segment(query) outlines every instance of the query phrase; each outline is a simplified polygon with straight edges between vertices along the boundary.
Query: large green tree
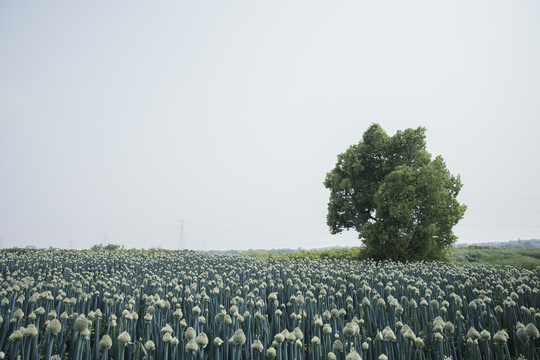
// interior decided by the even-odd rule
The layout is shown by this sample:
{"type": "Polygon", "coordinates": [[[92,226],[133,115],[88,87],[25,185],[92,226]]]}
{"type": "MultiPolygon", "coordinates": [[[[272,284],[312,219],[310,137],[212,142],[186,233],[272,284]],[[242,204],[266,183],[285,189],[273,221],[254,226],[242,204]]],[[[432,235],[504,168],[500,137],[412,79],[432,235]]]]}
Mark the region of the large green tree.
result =
{"type": "Polygon", "coordinates": [[[351,229],[356,230],[365,245],[366,255],[377,260],[391,259],[401,261],[442,260],[446,258],[452,245],[458,239],[451,230],[463,216],[466,206],[458,202],[456,198],[462,186],[459,176],[454,176],[448,171],[442,157],[438,156],[433,159],[426,149],[425,128],[407,129],[390,136],[377,124],[372,124],[364,134],[362,140],[339,155],[335,168],[327,173],[324,185],[331,191],[328,207],[327,223],[333,235],[351,229]]]}

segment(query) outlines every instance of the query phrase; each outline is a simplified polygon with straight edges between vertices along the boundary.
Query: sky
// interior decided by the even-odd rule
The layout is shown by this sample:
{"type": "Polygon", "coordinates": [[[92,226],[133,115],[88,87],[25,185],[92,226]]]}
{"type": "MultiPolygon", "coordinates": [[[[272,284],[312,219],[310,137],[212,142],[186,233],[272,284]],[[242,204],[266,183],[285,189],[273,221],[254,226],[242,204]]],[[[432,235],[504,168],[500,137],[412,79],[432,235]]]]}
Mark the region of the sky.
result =
{"type": "Polygon", "coordinates": [[[355,231],[331,236],[325,221],[329,191],[322,185],[326,174],[334,167],[337,155],[359,141],[371,123],[378,123],[391,135],[407,128],[425,127],[428,152],[443,157],[451,173],[460,176],[464,186],[457,199],[469,208],[454,230],[460,244],[540,238],[540,3],[536,1],[211,1],[4,1],[0,2],[0,247],[31,246],[84,249],[105,242],[132,248],[186,248],[196,250],[299,248],[360,245],[355,231]]]}

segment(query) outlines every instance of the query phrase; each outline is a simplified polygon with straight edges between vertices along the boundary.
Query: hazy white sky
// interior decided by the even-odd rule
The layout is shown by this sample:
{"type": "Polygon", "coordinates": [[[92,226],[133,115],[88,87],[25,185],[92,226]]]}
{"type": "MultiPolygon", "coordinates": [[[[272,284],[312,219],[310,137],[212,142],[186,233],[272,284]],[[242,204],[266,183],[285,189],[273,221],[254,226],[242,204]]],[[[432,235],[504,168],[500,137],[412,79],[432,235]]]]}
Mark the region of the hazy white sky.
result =
{"type": "Polygon", "coordinates": [[[179,236],[178,219],[184,219],[184,240],[189,249],[305,248],[359,244],[354,232],[332,237],[325,224],[328,192],[321,183],[335,164],[337,154],[358,141],[371,123],[379,123],[390,134],[409,127],[426,126],[429,152],[442,155],[452,173],[461,175],[464,185],[459,199],[470,207],[455,231],[461,242],[506,241],[512,239],[540,238],[540,3],[536,1],[168,1],[4,1],[0,2],[0,238],[4,247],[32,245],[83,248],[102,242],[106,233],[110,242],[136,248],[158,246],[177,249],[179,236]]]}

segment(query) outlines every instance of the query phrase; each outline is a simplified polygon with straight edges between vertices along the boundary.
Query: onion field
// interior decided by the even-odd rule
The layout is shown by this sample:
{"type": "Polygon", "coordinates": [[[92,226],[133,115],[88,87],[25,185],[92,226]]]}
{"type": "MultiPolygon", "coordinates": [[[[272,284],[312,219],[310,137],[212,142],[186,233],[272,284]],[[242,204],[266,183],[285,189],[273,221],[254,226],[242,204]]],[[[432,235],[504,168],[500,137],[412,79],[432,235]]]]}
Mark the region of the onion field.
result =
{"type": "Polygon", "coordinates": [[[335,260],[284,259],[263,261],[238,255],[231,256],[183,251],[29,251],[1,250],[0,258],[0,359],[66,359],[83,360],[128,359],[224,359],[228,360],[251,359],[348,359],[380,360],[389,359],[538,359],[540,318],[540,269],[530,270],[484,266],[457,266],[445,263],[382,263],[335,260]]]}

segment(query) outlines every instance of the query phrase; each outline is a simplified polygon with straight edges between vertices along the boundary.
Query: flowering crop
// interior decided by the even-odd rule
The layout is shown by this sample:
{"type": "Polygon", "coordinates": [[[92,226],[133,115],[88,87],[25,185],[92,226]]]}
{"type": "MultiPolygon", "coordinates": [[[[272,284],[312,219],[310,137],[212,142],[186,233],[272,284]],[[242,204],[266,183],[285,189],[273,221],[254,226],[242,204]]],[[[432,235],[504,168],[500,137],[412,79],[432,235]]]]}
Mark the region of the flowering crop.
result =
{"type": "Polygon", "coordinates": [[[0,358],[25,360],[42,358],[86,360],[125,359],[315,359],[510,359],[521,355],[529,359],[538,359],[540,316],[540,272],[512,268],[478,267],[460,267],[444,263],[381,264],[343,260],[319,260],[295,259],[262,261],[241,257],[188,252],[146,251],[0,251],[0,358]]]}

